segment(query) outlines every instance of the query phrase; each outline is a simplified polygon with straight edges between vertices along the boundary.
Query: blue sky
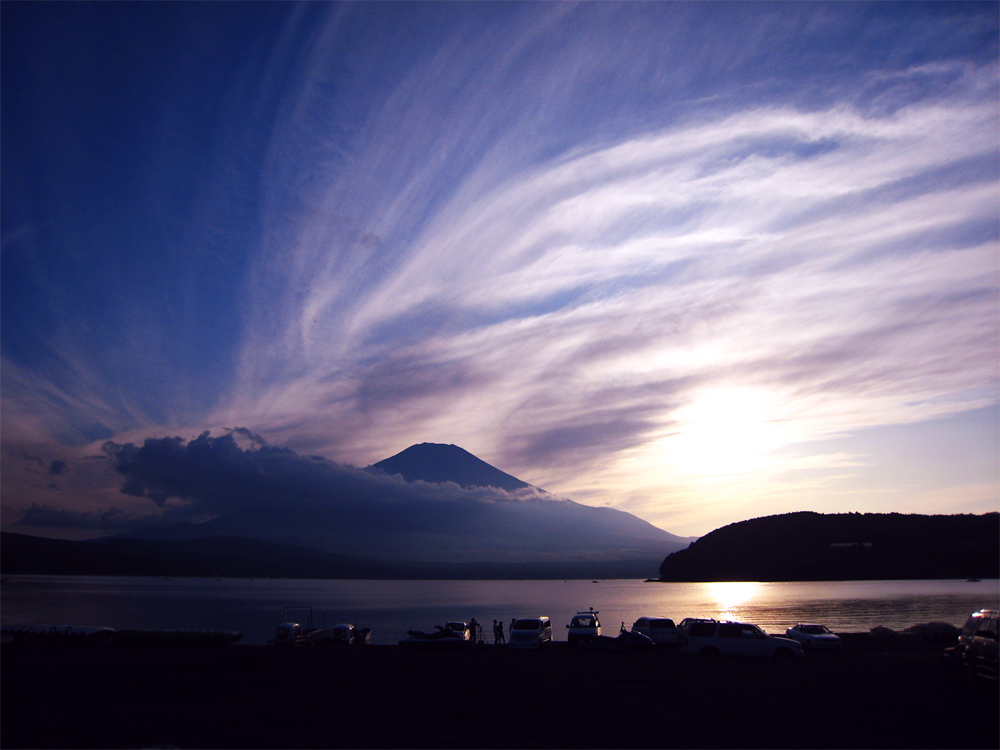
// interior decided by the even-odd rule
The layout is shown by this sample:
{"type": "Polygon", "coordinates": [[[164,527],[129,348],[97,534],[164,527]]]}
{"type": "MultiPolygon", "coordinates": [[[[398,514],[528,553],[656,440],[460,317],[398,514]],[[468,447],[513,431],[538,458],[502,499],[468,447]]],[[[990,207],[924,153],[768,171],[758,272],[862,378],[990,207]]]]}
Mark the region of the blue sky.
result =
{"type": "Polygon", "coordinates": [[[2,26],[2,520],[5,529],[72,537],[108,533],[118,523],[164,512],[147,498],[125,495],[102,446],[172,436],[252,434],[298,453],[363,467],[421,441],[454,443],[529,483],[584,503],[622,508],[675,534],[698,535],[737,520],[786,511],[955,513],[996,511],[1000,502],[1000,88],[997,3],[92,3],[3,3],[2,26]]]}

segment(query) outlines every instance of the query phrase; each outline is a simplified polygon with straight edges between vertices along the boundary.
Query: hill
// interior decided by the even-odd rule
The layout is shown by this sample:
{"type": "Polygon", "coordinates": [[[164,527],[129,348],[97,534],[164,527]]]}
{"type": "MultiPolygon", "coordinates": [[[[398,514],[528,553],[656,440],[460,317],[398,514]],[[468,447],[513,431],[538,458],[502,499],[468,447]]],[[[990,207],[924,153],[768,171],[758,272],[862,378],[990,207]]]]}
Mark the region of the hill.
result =
{"type": "Polygon", "coordinates": [[[667,555],[660,567],[660,581],[742,581],[1000,578],[1000,514],[968,515],[836,514],[827,515],[811,512],[800,512],[754,519],[722,527],[697,540],[686,549],[667,555]]]}

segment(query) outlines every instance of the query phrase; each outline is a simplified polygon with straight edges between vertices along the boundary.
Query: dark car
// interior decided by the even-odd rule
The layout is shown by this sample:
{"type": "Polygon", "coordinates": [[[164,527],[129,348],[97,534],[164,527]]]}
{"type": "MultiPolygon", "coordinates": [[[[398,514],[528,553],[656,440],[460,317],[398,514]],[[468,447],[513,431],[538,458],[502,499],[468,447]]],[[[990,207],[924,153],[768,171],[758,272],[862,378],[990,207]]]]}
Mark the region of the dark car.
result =
{"type": "Polygon", "coordinates": [[[993,610],[982,610],[971,617],[960,637],[961,655],[971,682],[988,681],[996,684],[998,680],[998,646],[1000,646],[1000,614],[993,610]],[[970,632],[966,633],[967,628],[970,632]]]}

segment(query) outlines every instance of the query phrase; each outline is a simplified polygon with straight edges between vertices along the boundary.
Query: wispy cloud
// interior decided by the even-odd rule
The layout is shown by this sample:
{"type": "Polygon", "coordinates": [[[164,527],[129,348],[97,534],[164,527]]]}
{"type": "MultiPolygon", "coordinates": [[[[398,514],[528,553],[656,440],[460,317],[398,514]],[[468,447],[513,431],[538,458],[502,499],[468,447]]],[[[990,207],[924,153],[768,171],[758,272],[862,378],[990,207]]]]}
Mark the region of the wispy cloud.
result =
{"type": "MultiPolygon", "coordinates": [[[[995,402],[997,377],[996,112],[989,100],[920,104],[876,118],[841,107],[815,112],[762,109],[655,134],[553,161],[518,175],[481,196],[459,192],[431,218],[399,267],[387,269],[349,319],[340,321],[329,350],[317,346],[297,362],[304,370],[266,400],[296,414],[335,414],[356,433],[377,432],[405,442],[439,429],[456,441],[483,444],[516,468],[561,478],[561,462],[579,476],[591,470],[588,460],[687,429],[677,411],[712,389],[740,384],[768,393],[790,444],[883,423],[914,422],[995,402]]],[[[309,309],[322,310],[329,292],[323,278],[313,278],[303,291],[309,309]]]]}
{"type": "MultiPolygon", "coordinates": [[[[4,443],[79,445],[113,436],[117,443],[243,424],[236,437],[364,466],[421,440],[457,443],[528,482],[590,502],[625,506],[671,530],[694,534],[739,517],[749,497],[756,516],[773,509],[835,509],[858,476],[871,480],[879,462],[872,444],[829,444],[886,425],[925,425],[998,405],[1000,319],[997,10],[980,5],[694,4],[296,5],[273,32],[259,35],[224,98],[234,113],[203,148],[213,154],[178,231],[152,235],[149,246],[183,270],[158,261],[160,287],[145,280],[114,296],[114,334],[80,304],[59,314],[43,360],[14,354],[28,349],[19,334],[3,358],[4,443]]],[[[988,483],[996,444],[975,448],[981,463],[960,493],[977,510],[999,499],[988,483]]],[[[5,249],[45,257],[43,221],[4,227],[5,249]]],[[[107,290],[142,266],[136,261],[117,275],[112,241],[100,246],[107,290]]],[[[54,301],[73,288],[71,277],[45,287],[54,301]]],[[[31,450],[44,461],[75,461],[69,454],[31,450]]],[[[165,150],[150,171],[165,184],[165,150]]],[[[905,504],[901,488],[887,503],[905,504]]]]}

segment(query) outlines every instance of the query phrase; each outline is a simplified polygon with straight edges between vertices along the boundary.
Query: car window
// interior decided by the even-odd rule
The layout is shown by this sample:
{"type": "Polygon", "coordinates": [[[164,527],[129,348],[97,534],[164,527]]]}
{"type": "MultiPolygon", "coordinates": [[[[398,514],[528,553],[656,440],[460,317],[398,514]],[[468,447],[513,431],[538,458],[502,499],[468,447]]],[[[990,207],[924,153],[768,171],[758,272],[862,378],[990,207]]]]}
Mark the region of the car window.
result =
{"type": "Polygon", "coordinates": [[[740,625],[730,624],[724,624],[719,626],[718,637],[723,638],[738,638],[742,637],[742,629],[740,625]]]}
{"type": "Polygon", "coordinates": [[[657,620],[653,620],[650,624],[652,628],[661,629],[673,629],[675,626],[672,620],[668,619],[659,619],[657,620]]]}
{"type": "Polygon", "coordinates": [[[998,626],[1000,623],[998,620],[990,618],[980,618],[975,635],[979,637],[989,638],[994,640],[998,640],[998,626]]]}
{"type": "Polygon", "coordinates": [[[969,617],[966,623],[963,628],[962,635],[970,636],[975,630],[978,623],[982,618],[974,615],[969,617]]]}
{"type": "Polygon", "coordinates": [[[517,620],[512,628],[513,630],[532,631],[538,631],[541,627],[541,621],[534,619],[526,619],[524,620],[517,620]]]}
{"type": "Polygon", "coordinates": [[[689,637],[711,637],[714,635],[715,627],[713,623],[695,623],[690,626],[689,633],[689,637]]]}

